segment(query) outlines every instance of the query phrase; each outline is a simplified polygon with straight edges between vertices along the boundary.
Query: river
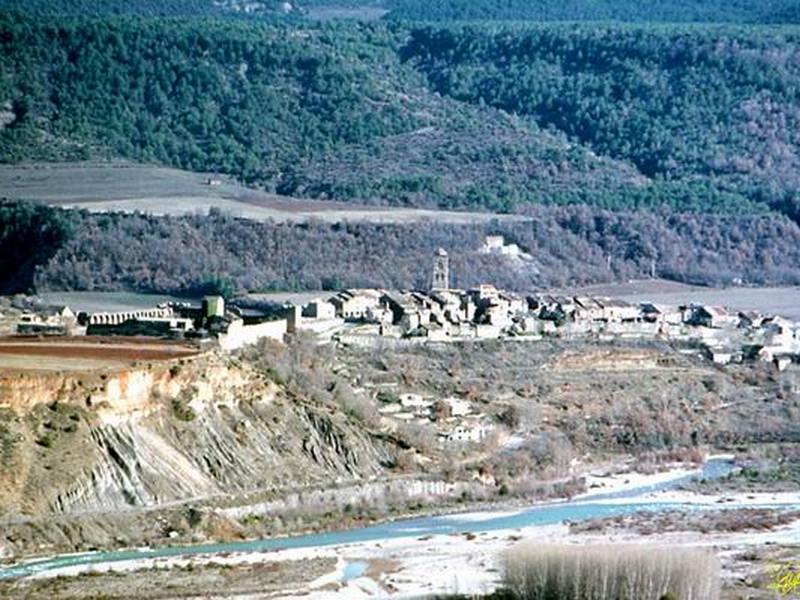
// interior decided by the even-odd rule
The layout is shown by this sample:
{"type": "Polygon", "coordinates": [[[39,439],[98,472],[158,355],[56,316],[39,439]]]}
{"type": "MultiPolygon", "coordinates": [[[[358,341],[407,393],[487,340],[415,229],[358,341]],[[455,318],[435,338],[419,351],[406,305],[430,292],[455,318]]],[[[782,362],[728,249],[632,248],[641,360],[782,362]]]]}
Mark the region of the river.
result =
{"type": "MultiPolygon", "coordinates": [[[[690,480],[700,477],[710,479],[722,477],[734,469],[730,460],[716,457],[708,461],[696,474],[682,475],[660,483],[617,492],[590,494],[577,499],[536,505],[510,513],[486,513],[486,518],[482,518],[480,513],[465,514],[455,513],[450,515],[405,519],[372,526],[341,531],[248,541],[190,546],[182,546],[62,555],[15,564],[0,569],[0,579],[17,578],[73,566],[106,564],[121,561],[167,557],[272,551],[287,549],[314,548],[390,539],[467,532],[478,533],[534,526],[552,525],[566,521],[578,521],[644,511],[660,511],[690,507],[699,509],[704,507],[682,503],[654,501],[643,497],[653,492],[673,489],[690,480]]],[[[734,504],[725,507],[735,508],[734,504]]]]}

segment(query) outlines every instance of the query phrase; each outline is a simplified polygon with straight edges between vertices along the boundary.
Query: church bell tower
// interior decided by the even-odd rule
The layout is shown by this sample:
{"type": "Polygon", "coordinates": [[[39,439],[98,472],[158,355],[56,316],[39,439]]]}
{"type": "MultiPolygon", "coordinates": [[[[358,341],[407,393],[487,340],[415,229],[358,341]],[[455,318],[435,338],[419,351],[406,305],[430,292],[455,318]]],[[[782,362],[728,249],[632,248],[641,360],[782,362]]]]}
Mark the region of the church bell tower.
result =
{"type": "Polygon", "coordinates": [[[449,289],[449,257],[447,252],[440,247],[435,254],[434,258],[432,282],[432,290],[444,290],[449,289]]]}

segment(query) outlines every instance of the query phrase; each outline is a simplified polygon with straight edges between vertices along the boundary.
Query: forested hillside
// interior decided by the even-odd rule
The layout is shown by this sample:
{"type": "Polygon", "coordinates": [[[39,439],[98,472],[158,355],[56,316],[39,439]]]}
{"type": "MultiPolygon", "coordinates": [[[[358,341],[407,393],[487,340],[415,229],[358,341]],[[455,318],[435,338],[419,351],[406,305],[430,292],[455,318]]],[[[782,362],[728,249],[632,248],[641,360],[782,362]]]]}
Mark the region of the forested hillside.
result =
{"type": "Polygon", "coordinates": [[[476,20],[588,21],[661,22],[748,23],[800,23],[800,7],[796,0],[664,0],[647,2],[639,0],[436,0],[387,0],[387,5],[391,10],[389,18],[437,21],[476,20]]]}
{"type": "Polygon", "coordinates": [[[531,27],[410,28],[400,24],[265,22],[235,19],[51,18],[0,12],[0,158],[5,161],[122,157],[194,170],[226,172],[243,181],[289,195],[358,200],[369,203],[517,211],[527,204],[586,204],[613,209],[667,207],[704,212],[753,213],[772,207],[796,217],[798,88],[797,29],[675,28],[548,26],[531,27]]]}
{"type": "Polygon", "coordinates": [[[216,170],[233,173],[248,181],[274,179],[282,168],[301,161],[309,153],[336,143],[362,143],[373,137],[403,132],[415,126],[410,115],[386,94],[396,76],[380,65],[390,44],[387,31],[374,40],[356,31],[300,31],[233,21],[83,20],[31,21],[7,14],[0,21],[4,67],[3,91],[12,108],[14,120],[3,132],[3,157],[10,160],[66,151],[53,145],[61,143],[80,156],[101,153],[172,164],[192,170],[216,170]]]}
{"type": "Polygon", "coordinates": [[[237,0],[24,0],[0,0],[0,10],[10,10],[28,14],[52,14],[78,16],[143,15],[154,17],[181,17],[251,15],[264,16],[279,12],[282,4],[279,0],[259,0],[255,1],[237,0]]]}
{"type": "Polygon", "coordinates": [[[5,162],[36,159],[75,159],[117,156],[200,171],[219,171],[282,193],[393,204],[485,207],[511,211],[519,201],[540,201],[575,189],[613,193],[649,185],[630,165],[592,155],[556,133],[542,132],[534,124],[492,109],[471,106],[429,93],[422,76],[397,57],[407,31],[379,25],[330,24],[301,26],[235,21],[163,21],[144,19],[30,19],[8,14],[0,17],[1,104],[5,102],[4,127],[0,133],[0,155],[5,162]]]}
{"type": "Polygon", "coordinates": [[[315,8],[381,8],[387,10],[387,19],[419,21],[468,21],[501,20],[556,21],[603,21],[683,23],[756,23],[767,24],[800,22],[800,7],[797,0],[762,0],[755,2],[744,0],[663,0],[656,2],[644,2],[633,0],[327,0],[128,0],[0,0],[0,10],[18,10],[30,13],[44,13],[80,16],[125,14],[129,15],[170,16],[235,15],[262,16],[277,12],[302,15],[315,8]]]}
{"type": "Polygon", "coordinates": [[[653,28],[587,25],[507,28],[420,29],[413,32],[404,55],[427,74],[429,83],[442,94],[476,105],[488,105],[532,118],[543,127],[555,128],[599,154],[634,164],[647,178],[674,182],[705,181],[716,189],[733,191],[797,217],[800,157],[800,64],[799,37],[797,29],[653,28]]]}

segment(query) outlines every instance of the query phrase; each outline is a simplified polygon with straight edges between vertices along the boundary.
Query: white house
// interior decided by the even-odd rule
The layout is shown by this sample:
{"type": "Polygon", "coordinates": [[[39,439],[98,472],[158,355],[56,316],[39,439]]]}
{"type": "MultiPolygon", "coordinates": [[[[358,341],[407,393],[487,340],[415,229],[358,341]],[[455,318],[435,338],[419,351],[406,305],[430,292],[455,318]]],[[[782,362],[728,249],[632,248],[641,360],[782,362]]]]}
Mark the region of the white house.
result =
{"type": "Polygon", "coordinates": [[[377,290],[365,289],[358,289],[354,290],[345,290],[332,297],[327,301],[335,307],[336,316],[349,320],[363,320],[367,318],[370,311],[376,309],[379,305],[381,296],[381,292],[377,290]]]}
{"type": "Polygon", "coordinates": [[[607,322],[615,322],[636,321],[640,316],[640,309],[636,306],[624,301],[616,299],[599,298],[595,300],[602,308],[603,319],[607,322]]]}
{"type": "Polygon", "coordinates": [[[310,302],[305,308],[302,315],[310,319],[323,320],[332,320],[336,318],[336,307],[330,302],[324,301],[320,299],[317,299],[310,302]]]}
{"type": "Polygon", "coordinates": [[[442,401],[450,407],[450,413],[452,417],[463,417],[472,413],[472,407],[470,403],[458,398],[453,397],[449,398],[446,398],[442,401]]]}
{"type": "Polygon", "coordinates": [[[466,442],[479,443],[486,439],[489,433],[489,429],[485,426],[481,424],[475,424],[473,425],[460,425],[451,430],[446,436],[446,440],[450,442],[466,442]]]}
{"type": "Polygon", "coordinates": [[[688,320],[689,324],[699,326],[714,328],[719,328],[724,326],[738,323],[738,317],[731,315],[725,308],[718,306],[708,306],[697,305],[690,307],[690,316],[688,320]]]}
{"type": "Polygon", "coordinates": [[[486,236],[484,244],[479,251],[484,254],[491,254],[512,257],[520,257],[521,251],[517,244],[506,244],[503,236],[497,235],[499,236],[486,236]]]}
{"type": "Polygon", "coordinates": [[[647,322],[654,323],[672,325],[681,325],[683,320],[681,312],[675,308],[661,305],[650,302],[644,302],[639,305],[640,314],[642,319],[647,322]]]}
{"type": "Polygon", "coordinates": [[[604,310],[601,304],[596,301],[595,299],[587,297],[576,297],[574,300],[575,305],[574,318],[576,321],[581,320],[595,321],[602,320],[605,316],[604,310]]]}
{"type": "Polygon", "coordinates": [[[414,411],[422,411],[428,409],[432,406],[433,402],[424,398],[420,394],[407,393],[399,395],[401,405],[406,409],[414,411]]]}

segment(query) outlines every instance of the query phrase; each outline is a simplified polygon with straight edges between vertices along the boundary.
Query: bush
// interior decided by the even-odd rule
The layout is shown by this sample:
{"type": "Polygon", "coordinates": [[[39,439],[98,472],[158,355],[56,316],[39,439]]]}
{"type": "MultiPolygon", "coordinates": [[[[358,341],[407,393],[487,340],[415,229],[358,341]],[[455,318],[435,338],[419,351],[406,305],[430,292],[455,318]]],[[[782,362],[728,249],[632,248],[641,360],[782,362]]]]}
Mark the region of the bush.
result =
{"type": "Polygon", "coordinates": [[[376,408],[371,400],[354,392],[350,386],[345,382],[339,382],[334,390],[334,399],[348,416],[369,426],[378,426],[380,422],[380,416],[376,408]]]}
{"type": "Polygon", "coordinates": [[[37,439],[36,443],[42,447],[50,449],[54,444],[54,440],[50,433],[46,433],[38,439],[37,439]]]}
{"type": "Polygon", "coordinates": [[[403,423],[397,427],[397,436],[404,441],[411,447],[424,454],[432,454],[437,448],[437,441],[436,430],[432,425],[425,423],[403,423]]]}
{"type": "Polygon", "coordinates": [[[509,551],[504,558],[504,582],[512,597],[524,600],[548,600],[558,598],[580,598],[584,600],[658,600],[665,598],[716,600],[720,597],[719,563],[715,556],[703,550],[647,547],[639,545],[617,546],[594,545],[581,547],[569,546],[543,546],[539,544],[523,544],[509,551]]]}
{"type": "Polygon", "coordinates": [[[378,392],[377,397],[378,402],[385,404],[398,404],[401,402],[400,398],[396,395],[387,391],[383,390],[378,392]]]}
{"type": "Polygon", "coordinates": [[[193,421],[197,416],[194,410],[185,401],[178,398],[174,398],[171,403],[171,406],[173,414],[179,421],[189,422],[193,421]]]}

